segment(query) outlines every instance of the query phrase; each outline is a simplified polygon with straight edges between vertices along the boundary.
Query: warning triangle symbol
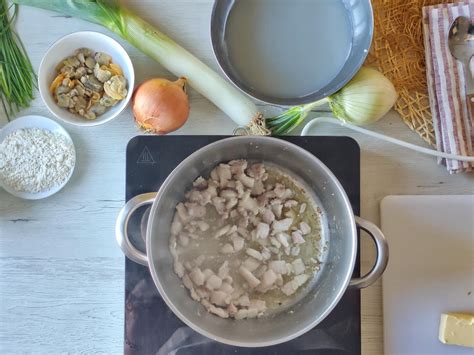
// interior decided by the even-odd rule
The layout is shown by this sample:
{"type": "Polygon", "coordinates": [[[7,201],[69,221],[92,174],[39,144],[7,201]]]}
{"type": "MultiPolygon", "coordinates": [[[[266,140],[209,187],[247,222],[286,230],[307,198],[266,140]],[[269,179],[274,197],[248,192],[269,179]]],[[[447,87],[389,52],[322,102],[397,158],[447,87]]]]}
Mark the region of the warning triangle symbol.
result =
{"type": "Polygon", "coordinates": [[[139,157],[137,161],[138,164],[155,164],[155,161],[152,155],[147,146],[145,146],[139,157]]]}

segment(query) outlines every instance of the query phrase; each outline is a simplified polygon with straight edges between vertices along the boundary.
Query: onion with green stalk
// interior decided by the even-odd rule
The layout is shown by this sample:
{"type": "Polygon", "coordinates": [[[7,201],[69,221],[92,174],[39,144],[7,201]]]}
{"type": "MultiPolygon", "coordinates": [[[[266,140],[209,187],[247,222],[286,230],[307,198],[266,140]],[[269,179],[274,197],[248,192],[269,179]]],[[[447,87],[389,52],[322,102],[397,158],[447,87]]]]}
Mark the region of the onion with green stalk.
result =
{"type": "Polygon", "coordinates": [[[102,25],[123,38],[158,62],[177,77],[184,77],[193,88],[207,98],[250,134],[260,135],[288,133],[302,122],[313,108],[325,102],[329,103],[336,117],[358,123],[372,122],[380,117],[379,113],[375,116],[373,111],[386,112],[393,106],[396,96],[393,86],[388,85],[389,81],[385,78],[384,85],[377,87],[383,75],[373,70],[364,69],[343,89],[326,99],[315,103],[294,107],[276,117],[265,119],[254,102],[201,61],[156,28],[119,4],[117,0],[12,0],[17,4],[37,7],[58,12],[102,25]],[[364,85],[357,84],[361,77],[365,84],[367,101],[363,103],[364,95],[356,95],[355,100],[351,100],[351,86],[359,86],[358,90],[364,90],[364,85]]]}
{"type": "Polygon", "coordinates": [[[277,135],[289,133],[291,131],[303,122],[311,110],[324,104],[329,104],[334,116],[346,122],[358,125],[369,124],[375,122],[384,116],[393,106],[398,96],[392,83],[380,72],[372,68],[362,67],[359,71],[341,90],[330,96],[319,101],[304,105],[294,107],[278,116],[266,120],[268,126],[272,131],[272,133],[277,135]]]}

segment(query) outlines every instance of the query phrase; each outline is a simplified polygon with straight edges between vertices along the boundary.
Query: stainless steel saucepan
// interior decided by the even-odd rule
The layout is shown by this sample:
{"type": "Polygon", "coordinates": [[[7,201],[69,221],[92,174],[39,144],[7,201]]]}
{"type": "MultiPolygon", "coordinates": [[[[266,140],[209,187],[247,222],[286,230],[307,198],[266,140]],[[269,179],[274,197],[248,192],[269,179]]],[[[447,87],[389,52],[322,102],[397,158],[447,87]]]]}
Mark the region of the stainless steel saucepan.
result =
{"type": "MultiPolygon", "coordinates": [[[[283,97],[277,97],[266,92],[260,91],[248,82],[234,67],[227,43],[227,25],[232,9],[236,5],[236,0],[215,0],[211,17],[210,31],[213,50],[218,63],[224,73],[231,82],[248,95],[260,101],[276,105],[291,106],[314,102],[331,95],[343,87],[357,72],[363,64],[368,54],[372,41],[374,25],[373,11],[370,0],[343,0],[352,28],[352,38],[350,50],[344,64],[335,77],[329,83],[313,92],[303,96],[283,97]]],[[[337,32],[337,18],[334,18],[334,28],[328,28],[327,31],[337,32]]],[[[257,56],[254,60],[259,60],[257,56]]]]}
{"type": "Polygon", "coordinates": [[[116,221],[116,235],[118,243],[127,257],[136,262],[148,266],[156,287],[164,300],[174,313],[185,323],[199,333],[220,342],[236,346],[249,347],[268,346],[288,341],[310,330],[324,319],[336,305],[348,288],[362,288],[371,285],[382,275],[388,260],[388,246],[382,233],[374,224],[354,216],[348,197],[337,179],[323,163],[304,149],[283,140],[267,137],[245,136],[224,139],[201,148],[178,165],[165,181],[157,193],[139,195],[128,202],[121,211],[116,221]],[[173,269],[173,258],[169,250],[170,225],[174,214],[176,204],[184,199],[184,194],[192,185],[193,180],[202,174],[205,178],[216,165],[234,159],[244,159],[269,163],[283,168],[301,182],[315,198],[322,211],[323,239],[328,246],[322,267],[303,292],[301,297],[287,309],[267,317],[244,320],[223,319],[208,313],[202,305],[192,300],[173,269]],[[375,242],[377,250],[377,258],[371,272],[360,278],[352,279],[357,251],[357,226],[369,233],[375,242]],[[129,239],[127,228],[131,216],[139,207],[152,204],[146,231],[146,255],[136,249],[129,239]]]}

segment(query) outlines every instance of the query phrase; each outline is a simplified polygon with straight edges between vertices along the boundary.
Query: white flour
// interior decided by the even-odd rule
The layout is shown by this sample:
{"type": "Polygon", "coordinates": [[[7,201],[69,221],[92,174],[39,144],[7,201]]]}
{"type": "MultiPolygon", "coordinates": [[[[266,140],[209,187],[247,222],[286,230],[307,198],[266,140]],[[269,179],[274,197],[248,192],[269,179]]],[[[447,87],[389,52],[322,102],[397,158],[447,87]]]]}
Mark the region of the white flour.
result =
{"type": "Polygon", "coordinates": [[[8,186],[17,191],[32,193],[36,193],[46,191],[61,184],[67,179],[73,168],[75,161],[75,154],[73,145],[62,135],[58,133],[54,133],[47,130],[34,128],[18,129],[10,133],[0,145],[0,179],[8,186]]]}

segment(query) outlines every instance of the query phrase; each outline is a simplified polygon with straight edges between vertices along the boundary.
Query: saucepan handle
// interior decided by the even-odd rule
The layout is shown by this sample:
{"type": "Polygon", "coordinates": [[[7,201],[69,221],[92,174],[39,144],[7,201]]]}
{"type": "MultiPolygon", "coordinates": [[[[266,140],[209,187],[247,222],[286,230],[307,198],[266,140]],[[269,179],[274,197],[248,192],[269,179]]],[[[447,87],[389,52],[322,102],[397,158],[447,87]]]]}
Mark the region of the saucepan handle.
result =
{"type": "Polygon", "coordinates": [[[120,211],[116,220],[115,229],[116,239],[121,249],[125,255],[127,257],[133,261],[143,265],[148,265],[148,260],[147,255],[136,248],[129,239],[128,230],[128,224],[133,213],[138,209],[143,206],[152,204],[157,196],[156,192],[152,193],[147,193],[135,196],[135,197],[128,201],[120,211]]]}
{"type": "Polygon", "coordinates": [[[377,252],[377,257],[374,265],[370,271],[365,275],[359,278],[352,279],[349,284],[349,288],[359,289],[367,287],[371,285],[379,279],[385,270],[388,262],[389,252],[388,244],[384,235],[380,229],[375,224],[356,216],[356,223],[359,228],[367,232],[372,238],[374,240],[377,252]]]}

